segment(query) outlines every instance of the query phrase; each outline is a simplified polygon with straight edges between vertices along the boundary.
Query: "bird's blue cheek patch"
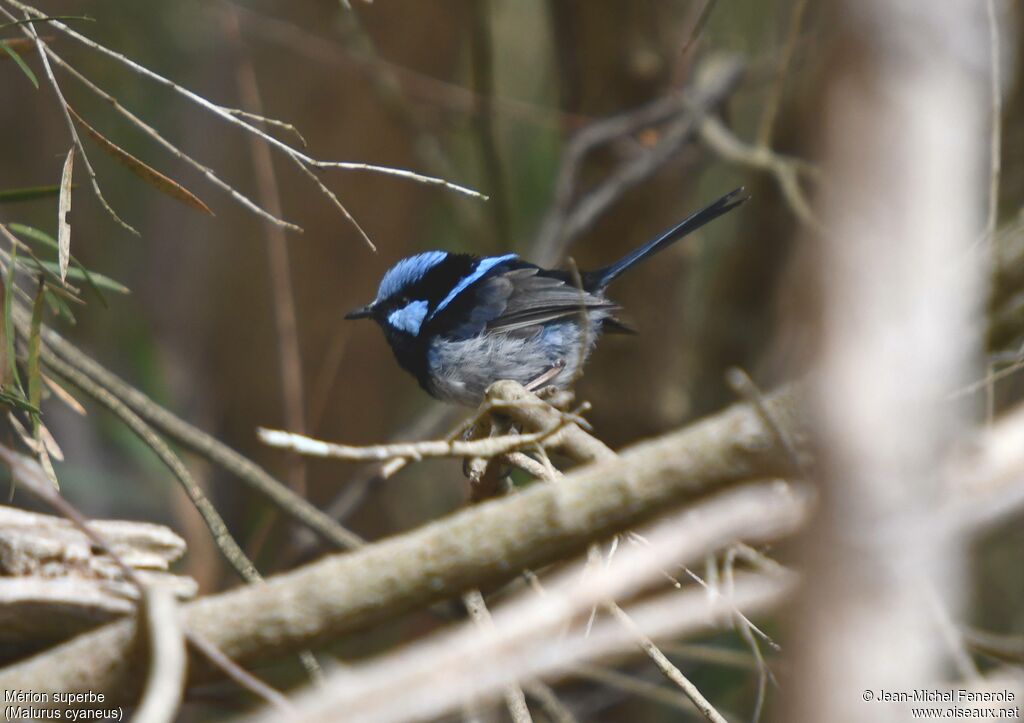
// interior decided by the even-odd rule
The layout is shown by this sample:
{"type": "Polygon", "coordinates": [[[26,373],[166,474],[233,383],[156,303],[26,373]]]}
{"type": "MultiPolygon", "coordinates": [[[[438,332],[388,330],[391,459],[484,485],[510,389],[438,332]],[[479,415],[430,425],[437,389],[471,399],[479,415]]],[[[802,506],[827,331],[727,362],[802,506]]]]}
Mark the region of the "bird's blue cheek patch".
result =
{"type": "Polygon", "coordinates": [[[428,302],[424,300],[411,302],[405,306],[390,313],[387,318],[389,324],[395,328],[408,333],[414,336],[417,335],[428,310],[428,302]]]}

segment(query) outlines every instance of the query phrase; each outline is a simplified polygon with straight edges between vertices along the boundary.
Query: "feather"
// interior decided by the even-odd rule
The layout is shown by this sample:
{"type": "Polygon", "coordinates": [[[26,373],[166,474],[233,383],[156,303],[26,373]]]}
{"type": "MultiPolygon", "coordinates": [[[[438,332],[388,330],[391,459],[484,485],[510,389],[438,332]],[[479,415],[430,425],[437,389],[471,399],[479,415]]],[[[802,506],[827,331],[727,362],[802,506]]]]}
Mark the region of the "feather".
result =
{"type": "Polygon", "coordinates": [[[479,279],[464,289],[455,304],[436,320],[447,323],[447,329],[442,330],[440,324],[432,329],[454,338],[466,338],[485,332],[516,332],[516,336],[528,336],[539,331],[542,326],[560,320],[578,317],[585,310],[595,322],[611,315],[618,306],[600,295],[587,292],[570,285],[565,276],[556,272],[547,272],[519,261],[516,266],[479,279]]]}
{"type": "Polygon", "coordinates": [[[535,267],[516,270],[505,275],[512,284],[513,288],[502,314],[489,322],[488,328],[494,330],[512,327],[519,327],[531,323],[544,323],[557,319],[577,316],[584,311],[604,310],[609,312],[618,308],[616,304],[599,295],[588,292],[571,285],[560,275],[543,273],[535,267]]]}

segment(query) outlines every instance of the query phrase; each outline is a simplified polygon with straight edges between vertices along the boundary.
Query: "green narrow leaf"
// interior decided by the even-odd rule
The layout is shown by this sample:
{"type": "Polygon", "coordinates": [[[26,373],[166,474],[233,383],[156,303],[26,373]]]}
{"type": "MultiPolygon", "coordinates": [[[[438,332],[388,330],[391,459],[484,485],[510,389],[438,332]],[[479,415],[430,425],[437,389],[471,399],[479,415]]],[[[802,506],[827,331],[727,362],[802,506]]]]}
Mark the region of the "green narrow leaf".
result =
{"type": "Polygon", "coordinates": [[[53,21],[62,21],[75,20],[95,22],[95,18],[90,16],[78,15],[55,15],[53,16],[47,16],[28,18],[0,24],[0,29],[29,24],[53,21]]]}
{"type": "MultiPolygon", "coordinates": [[[[57,196],[60,194],[60,185],[50,185],[48,186],[29,187],[14,189],[0,190],[0,203],[29,201],[57,196]]],[[[72,191],[78,186],[72,185],[72,191]]]]}
{"type": "Polygon", "coordinates": [[[75,325],[77,321],[68,304],[53,293],[48,286],[46,293],[46,297],[52,311],[71,325],[75,325]]]}
{"type": "MultiPolygon", "coordinates": [[[[130,293],[130,289],[119,282],[111,278],[97,272],[90,272],[83,267],[77,266],[68,269],[67,278],[71,280],[82,281],[89,280],[98,287],[112,291],[117,293],[126,294],[130,293]]],[[[49,271],[55,271],[57,266],[54,262],[42,261],[41,265],[49,271]]]]}
{"type": "MultiPolygon", "coordinates": [[[[68,272],[71,277],[77,279],[84,279],[103,307],[109,308],[108,302],[100,289],[101,283],[96,280],[99,276],[108,285],[107,287],[119,293],[130,293],[129,289],[116,281],[96,272],[91,272],[72,254],[70,258],[72,264],[80,270],[80,274],[73,269],[68,272]]],[[[10,229],[23,236],[36,241],[52,249],[57,250],[57,242],[48,234],[33,227],[17,223],[9,223],[10,229]]]]}
{"type": "Polygon", "coordinates": [[[57,315],[60,313],[60,308],[57,302],[57,298],[48,287],[44,287],[44,297],[50,308],[52,314],[57,315]]]}
{"type": "MultiPolygon", "coordinates": [[[[0,354],[0,395],[10,386],[11,378],[7,354],[4,352],[0,354]]],[[[6,337],[13,331],[7,324],[7,313],[0,313],[0,349],[6,350],[6,337]]],[[[6,309],[6,288],[5,277],[0,277],[0,300],[3,300],[3,308],[6,309]]]]}
{"type": "Polygon", "coordinates": [[[38,408],[34,407],[22,397],[5,390],[0,390],[0,402],[10,405],[32,414],[37,414],[41,411],[38,408]]]}
{"type": "MultiPolygon", "coordinates": [[[[41,379],[39,362],[40,350],[40,333],[44,307],[45,291],[45,283],[40,276],[32,308],[32,312],[28,345],[28,360],[27,364],[28,384],[28,402],[39,410],[41,399],[41,379]]],[[[31,415],[33,437],[40,443],[40,416],[37,412],[31,415]]],[[[42,443],[38,446],[42,449],[42,443]]]]}
{"type": "Polygon", "coordinates": [[[15,283],[15,271],[17,255],[17,246],[12,246],[4,291],[4,307],[3,311],[4,321],[7,365],[10,376],[11,383],[6,391],[11,392],[15,390],[24,396],[16,364],[15,335],[12,315],[13,305],[13,291],[15,283]]]}
{"type": "Polygon", "coordinates": [[[68,215],[71,209],[71,187],[75,150],[73,145],[69,150],[63,166],[60,187],[58,215],[58,251],[59,275],[62,282],[66,279],[69,262],[70,252],[70,239],[71,229],[68,215]]]}
{"type": "MultiPolygon", "coordinates": [[[[10,229],[18,234],[29,238],[55,250],[57,247],[57,243],[55,239],[47,233],[34,227],[15,222],[11,222],[7,224],[10,229]]],[[[59,186],[55,187],[59,194],[59,186]]]]}
{"type": "Polygon", "coordinates": [[[0,42],[0,46],[7,54],[18,66],[38,91],[39,85],[38,80],[34,73],[17,51],[12,48],[3,42],[0,42]]]}
{"type": "Polygon", "coordinates": [[[78,289],[66,283],[61,281],[56,271],[56,264],[48,265],[28,249],[23,249],[29,255],[25,257],[18,258],[16,262],[18,267],[27,274],[34,275],[41,272],[50,283],[51,288],[58,294],[68,299],[82,303],[77,297],[78,289]]]}

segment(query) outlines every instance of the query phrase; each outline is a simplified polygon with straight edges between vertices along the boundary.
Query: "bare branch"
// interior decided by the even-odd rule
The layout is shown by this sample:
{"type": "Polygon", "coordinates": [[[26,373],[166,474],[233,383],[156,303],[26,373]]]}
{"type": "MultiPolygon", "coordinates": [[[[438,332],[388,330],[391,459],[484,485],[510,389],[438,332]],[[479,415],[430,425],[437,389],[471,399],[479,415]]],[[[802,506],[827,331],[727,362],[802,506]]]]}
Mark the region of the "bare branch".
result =
{"type": "Polygon", "coordinates": [[[630,112],[592,123],[579,132],[566,146],[556,183],[554,200],[533,243],[531,257],[543,265],[551,265],[560,261],[574,239],[594,224],[627,191],[648,178],[678,154],[710,111],[723,101],[738,83],[743,67],[737,59],[720,57],[708,62],[697,86],[678,95],[664,97],[630,112]],[[625,163],[574,204],[578,181],[584,159],[595,148],[658,123],[667,124],[656,145],[625,163]]]}
{"type": "Polygon", "coordinates": [[[312,161],[302,158],[303,161],[317,168],[324,169],[339,169],[371,172],[383,175],[392,176],[414,181],[425,185],[438,186],[460,193],[467,196],[485,201],[489,200],[488,196],[472,189],[439,178],[428,176],[404,169],[383,166],[371,164],[343,161],[312,161]]]}
{"type": "MultiPolygon", "coordinates": [[[[505,687],[503,692],[509,713],[514,723],[530,723],[532,720],[523,691],[516,682],[505,687]]],[[[479,590],[472,590],[463,596],[464,605],[474,623],[486,631],[493,631],[493,622],[483,597],[479,590]]]]}
{"type": "MultiPolygon", "coordinates": [[[[517,495],[459,512],[442,521],[346,555],[332,556],[256,587],[247,587],[185,607],[186,624],[242,663],[295,651],[401,612],[551,561],[615,531],[636,526],[641,519],[702,492],[755,475],[788,470],[788,459],[777,451],[757,414],[744,407],[735,407],[687,429],[637,445],[616,459],[575,471],[557,485],[536,485],[517,495]]],[[[129,630],[114,624],[0,673],[0,686],[29,687],[43,675],[52,691],[71,684],[126,695],[138,684],[137,672],[123,657],[129,630]]],[[[806,507],[805,497],[773,484],[731,493],[714,504],[732,508],[727,499],[750,499],[752,519],[743,523],[741,536],[749,541],[778,535],[797,526],[806,507]]],[[[767,398],[777,417],[788,424],[792,396],[779,394],[767,398]]],[[[707,516],[694,514],[685,520],[705,520],[707,516]]]]}
{"type": "Polygon", "coordinates": [[[154,128],[126,108],[113,96],[102,89],[64,60],[49,45],[44,43],[43,47],[50,59],[82,84],[95,95],[111,105],[114,110],[168,151],[172,155],[190,165],[245,208],[269,222],[292,231],[302,233],[302,227],[275,216],[261,207],[222,179],[210,168],[200,163],[166,139],[154,128]]]}
{"type": "MultiPolygon", "coordinates": [[[[322,170],[333,168],[367,171],[402,177],[423,184],[440,186],[464,195],[486,200],[486,196],[466,187],[441,179],[406,170],[368,164],[318,160],[267,133],[243,119],[247,114],[215,103],[132,60],[119,52],[110,49],[77,32],[57,19],[49,18],[35,8],[15,0],[3,0],[9,5],[51,26],[95,51],[115,60],[133,71],[169,89],[209,112],[253,135],[293,159],[331,200],[354,226],[365,241],[375,250],[367,235],[339,200],[316,176],[312,169],[322,170]]],[[[44,67],[62,106],[66,105],[54,78],[42,43],[31,24],[27,24],[22,30],[35,39],[44,67]]],[[[94,184],[94,189],[107,210],[126,228],[132,229],[117,217],[102,197],[90,165],[69,117],[69,128],[94,184]]],[[[258,122],[266,123],[268,119],[259,116],[258,122]]],[[[14,18],[6,11],[2,11],[9,17],[14,18]]]]}
{"type": "MultiPolygon", "coordinates": [[[[41,349],[41,359],[46,364],[63,361],[112,394],[143,419],[195,453],[222,467],[265,496],[290,516],[339,548],[348,549],[362,545],[362,539],[336,522],[250,460],[161,406],[105,368],[44,324],[40,333],[44,343],[41,349]]],[[[27,329],[27,318],[23,312],[16,310],[15,319],[20,329],[27,329]]]]}
{"type": "Polygon", "coordinates": [[[184,635],[177,606],[170,592],[160,587],[146,587],[144,593],[141,608],[150,645],[150,667],[142,697],[132,720],[136,723],[169,723],[176,719],[184,690],[187,660],[184,635]]]}
{"type": "MultiPolygon", "coordinates": [[[[68,109],[68,105],[52,71],[45,49],[45,45],[31,22],[21,26],[21,30],[26,36],[34,41],[47,78],[56,96],[74,145],[81,156],[92,186],[94,193],[103,207],[116,222],[131,233],[138,236],[138,231],[121,219],[105,199],[99,186],[96,174],[90,162],[68,109]]],[[[12,21],[17,20],[14,16],[1,7],[0,12],[12,21]]],[[[21,8],[27,12],[38,13],[30,8],[21,8]]]]}
{"type": "Polygon", "coordinates": [[[458,440],[443,440],[362,446],[351,446],[317,440],[306,436],[285,431],[260,428],[258,434],[261,441],[270,446],[291,450],[306,455],[356,461],[377,461],[400,458],[417,461],[425,458],[446,457],[468,458],[473,457],[491,458],[540,443],[555,435],[562,428],[555,414],[555,426],[550,430],[527,434],[511,434],[470,441],[458,440]]]}
{"type": "MultiPolygon", "coordinates": [[[[691,513],[672,517],[646,533],[652,545],[624,550],[608,565],[582,577],[580,564],[559,575],[542,597],[527,592],[494,613],[494,628],[485,631],[472,624],[438,634],[406,649],[364,665],[347,669],[344,675],[333,678],[322,692],[310,692],[298,704],[304,720],[324,720],[328,710],[343,709],[358,718],[382,722],[405,720],[415,705],[417,716],[437,715],[457,704],[463,696],[487,694],[508,681],[564,669],[573,663],[632,644],[632,634],[617,622],[600,622],[588,636],[579,626],[567,633],[565,627],[601,601],[625,595],[658,575],[659,569],[671,563],[699,556],[736,532],[740,517],[755,525],[741,510],[747,506],[728,493],[691,509],[691,513]]],[[[747,608],[753,601],[744,585],[741,580],[736,597],[709,599],[701,591],[669,592],[651,602],[632,605],[630,615],[649,638],[691,629],[690,625],[713,625],[729,616],[724,612],[735,605],[747,608]]],[[[793,577],[772,583],[776,595],[792,586],[793,577]]],[[[560,490],[563,486],[545,485],[542,490],[560,490]]]]}
{"type": "Polygon", "coordinates": [[[620,623],[632,634],[646,654],[653,660],[663,675],[682,690],[685,695],[697,708],[704,717],[713,723],[727,723],[725,719],[703,695],[699,690],[664,654],[656,645],[635,623],[626,612],[614,602],[609,602],[605,606],[620,623]]]}

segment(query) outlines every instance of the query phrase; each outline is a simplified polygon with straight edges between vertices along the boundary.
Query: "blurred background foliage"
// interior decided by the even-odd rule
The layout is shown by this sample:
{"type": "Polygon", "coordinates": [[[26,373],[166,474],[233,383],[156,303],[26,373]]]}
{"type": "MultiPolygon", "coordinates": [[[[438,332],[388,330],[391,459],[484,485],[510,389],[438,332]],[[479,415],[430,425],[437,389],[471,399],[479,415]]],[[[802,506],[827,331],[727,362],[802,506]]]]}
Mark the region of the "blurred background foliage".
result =
{"type": "MultiPolygon", "coordinates": [[[[75,25],[81,32],[222,105],[240,107],[239,68],[252,62],[266,114],[296,125],[314,157],[388,165],[440,176],[491,195],[487,203],[397,178],[341,170],[321,173],[380,250],[372,254],[349,222],[281,154],[274,155],[284,217],[305,227],[305,234],[288,233],[307,431],[313,436],[352,443],[380,442],[397,435],[439,436],[461,415],[428,398],[396,364],[376,327],[342,321],[343,312],[372,298],[381,273],[400,257],[432,247],[484,253],[512,250],[528,256],[552,199],[566,141],[592,120],[631,110],[689,84],[708,59],[736,54],[746,65],[742,81],[719,112],[736,136],[751,143],[760,131],[765,104],[778,86],[795,5],[791,0],[436,0],[353,0],[351,11],[330,0],[237,3],[153,0],[49,1],[38,7],[50,14],[89,14],[96,22],[75,25]]],[[[58,69],[67,100],[101,133],[198,194],[217,215],[206,217],[158,193],[85,141],[108,200],[142,235],[136,239],[113,222],[96,201],[79,166],[72,215],[72,251],[89,267],[125,283],[133,293],[79,309],[77,326],[55,325],[90,354],[159,401],[284,479],[290,462],[256,441],[256,426],[287,427],[264,225],[188,166],[170,156],[58,69]]],[[[655,174],[623,196],[568,248],[581,269],[607,263],[722,192],[746,184],[753,201],[617,283],[612,292],[641,334],[604,339],[578,389],[599,437],[615,448],[679,425],[734,400],[722,377],[728,366],[744,366],[766,388],[795,371],[802,356],[799,329],[779,335],[780,309],[799,308],[799,297],[787,290],[800,271],[786,267],[801,226],[768,174],[723,161],[700,143],[689,143],[655,174]]],[[[182,570],[198,579],[204,592],[235,584],[193,508],[152,454],[113,418],[93,406],[84,420],[50,401],[45,417],[68,458],[56,468],[66,495],[89,515],[162,521],[185,535],[191,549],[182,570]]],[[[467,488],[457,461],[415,464],[387,481],[370,481],[372,469],[311,459],[305,463],[307,496],[320,507],[335,506],[345,524],[371,541],[418,525],[464,504],[467,488]]],[[[249,197],[258,197],[249,139],[222,121],[66,38],[55,37],[52,45],[64,58],[249,197]]],[[[0,61],[1,189],[56,184],[70,141],[50,87],[33,88],[12,61],[0,61]]],[[[186,459],[262,572],[270,574],[317,553],[283,516],[226,474],[189,455],[186,459]]],[[[808,3],[785,76],[771,146],[789,155],[813,158],[821,74],[829,53],[819,42],[823,20],[819,3],[808,3]]],[[[585,720],[672,720],[679,712],[606,688],[579,685],[585,720]]],[[[1006,97],[1002,200],[1006,217],[1016,214],[1021,193],[1022,100],[1013,86],[1006,97]]],[[[755,675],[697,667],[693,681],[724,710],[749,710],[755,675]]],[[[657,130],[624,138],[592,155],[580,170],[584,189],[657,140],[657,130]]],[[[361,635],[341,648],[346,654],[364,653],[420,634],[438,622],[419,614],[403,624],[361,635]]],[[[56,232],[56,199],[0,205],[1,218],[56,232]]],[[[1018,545],[993,572],[1019,603],[1022,580],[1018,545]]],[[[1008,628],[1024,631],[1020,609],[984,603],[1008,628]]],[[[998,388],[1003,404],[1018,393],[1012,379],[998,388]]],[[[42,77],[36,54],[24,51],[27,62],[42,77]]],[[[653,674],[643,660],[628,664],[653,674]]]]}

